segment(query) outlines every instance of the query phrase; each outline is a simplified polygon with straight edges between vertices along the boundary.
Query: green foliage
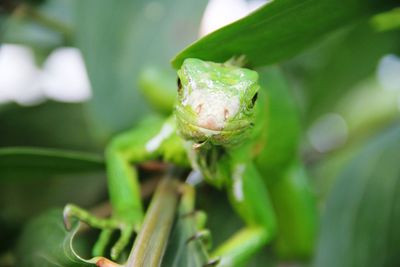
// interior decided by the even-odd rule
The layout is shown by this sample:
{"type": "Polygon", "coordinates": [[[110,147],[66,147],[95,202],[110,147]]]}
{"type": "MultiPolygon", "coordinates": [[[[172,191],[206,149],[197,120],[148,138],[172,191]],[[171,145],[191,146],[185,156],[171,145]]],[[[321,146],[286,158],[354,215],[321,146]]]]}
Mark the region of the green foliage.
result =
{"type": "Polygon", "coordinates": [[[319,115],[331,109],[336,103],[338,99],[361,80],[368,78],[375,70],[380,58],[384,55],[391,52],[400,51],[397,43],[400,43],[400,32],[397,30],[386,32],[376,32],[367,21],[364,20],[334,33],[314,48],[297,57],[286,65],[293,71],[295,77],[302,85],[305,89],[305,96],[307,100],[307,105],[305,108],[305,115],[308,121],[312,121],[319,115]]]}
{"type": "Polygon", "coordinates": [[[57,148],[67,150],[88,151],[90,152],[95,151],[103,154],[103,146],[97,142],[93,137],[86,116],[84,104],[80,103],[64,103],[49,101],[36,106],[22,107],[15,104],[0,105],[0,123],[1,131],[0,146],[17,146],[34,147],[57,148]]]}
{"type": "Polygon", "coordinates": [[[400,153],[400,127],[396,125],[376,137],[354,158],[342,173],[327,202],[322,221],[321,233],[314,266],[321,266],[332,267],[341,266],[345,267],[350,266],[354,267],[397,266],[400,261],[399,252],[400,232],[398,226],[400,219],[400,196],[399,192],[400,174],[400,153]]]}
{"type": "Polygon", "coordinates": [[[3,179],[10,173],[17,176],[26,179],[29,177],[34,177],[39,174],[40,175],[68,174],[90,172],[102,170],[104,169],[104,163],[101,158],[96,154],[82,153],[71,151],[66,151],[51,149],[46,149],[23,147],[10,147],[6,148],[0,148],[0,175],[3,179]]]}
{"type": "Polygon", "coordinates": [[[168,65],[168,59],[182,47],[195,39],[201,14],[206,4],[205,0],[197,1],[175,0],[153,2],[143,1],[124,1],[113,2],[105,0],[92,0],[88,1],[78,1],[76,6],[77,12],[76,24],[80,26],[76,29],[75,43],[82,51],[93,88],[95,92],[93,97],[88,104],[89,114],[93,120],[94,132],[101,137],[106,137],[113,133],[130,127],[150,111],[136,88],[138,84],[139,72],[148,65],[155,65],[162,69],[166,69],[173,75],[168,65]]]}
{"type": "MultiPolygon", "coordinates": [[[[70,267],[79,267],[92,266],[94,264],[86,263],[79,258],[72,247],[73,240],[79,225],[75,222],[72,231],[67,231],[61,220],[62,214],[62,210],[50,210],[37,217],[26,225],[18,241],[17,248],[16,266],[25,267],[51,267],[55,266],[70,267]]],[[[74,242],[74,246],[80,247],[81,249],[88,248],[82,241],[80,243],[74,242]]]]}
{"type": "Polygon", "coordinates": [[[327,0],[312,0],[306,1],[282,0],[280,1],[273,1],[246,17],[201,39],[184,50],[173,59],[172,63],[175,68],[179,68],[185,58],[193,57],[218,62],[223,62],[234,56],[245,55],[251,67],[256,67],[278,62],[295,55],[329,32],[374,13],[386,6],[385,1],[374,5],[370,2],[361,0],[353,0],[342,2],[327,0]]]}
{"type": "Polygon", "coordinates": [[[194,202],[194,189],[188,186],[185,193],[181,199],[178,208],[177,217],[174,224],[164,258],[161,267],[183,267],[187,266],[196,267],[203,267],[209,260],[206,249],[206,246],[204,242],[201,238],[192,240],[198,231],[202,230],[199,225],[199,219],[203,214],[199,211],[195,211],[194,202]]]}

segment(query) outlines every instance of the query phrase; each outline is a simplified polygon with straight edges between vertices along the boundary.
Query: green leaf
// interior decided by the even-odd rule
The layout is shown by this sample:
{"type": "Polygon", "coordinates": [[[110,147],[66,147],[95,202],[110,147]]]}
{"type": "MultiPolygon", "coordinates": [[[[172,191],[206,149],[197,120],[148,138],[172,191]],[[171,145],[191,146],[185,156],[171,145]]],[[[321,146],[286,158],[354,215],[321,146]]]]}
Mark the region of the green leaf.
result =
{"type": "Polygon", "coordinates": [[[400,230],[398,226],[400,222],[400,136],[400,127],[397,125],[373,139],[358,155],[349,165],[341,175],[328,200],[322,221],[320,238],[314,266],[335,267],[374,267],[399,266],[400,262],[400,230]]]}
{"type": "MultiPolygon", "coordinates": [[[[78,247],[80,251],[85,250],[87,254],[88,245],[81,242],[73,242],[74,237],[79,227],[79,223],[75,221],[71,231],[67,231],[62,221],[62,211],[57,209],[46,212],[28,223],[24,229],[17,243],[16,256],[16,266],[23,267],[52,267],[56,266],[65,267],[76,267],[95,266],[92,264],[81,259],[73,249],[72,246],[78,247]]],[[[95,262],[95,259],[90,262],[95,262]]]]}
{"type": "Polygon", "coordinates": [[[185,58],[194,57],[219,62],[224,62],[233,56],[246,55],[247,59],[252,67],[260,66],[280,61],[296,54],[331,31],[374,13],[385,7],[386,2],[355,0],[351,0],[343,2],[332,0],[309,0],[305,1],[289,0],[274,0],[250,15],[203,38],[183,50],[172,60],[172,64],[175,68],[179,68],[185,58]]]}
{"type": "Polygon", "coordinates": [[[198,225],[198,220],[197,220],[201,213],[194,210],[194,190],[192,187],[186,186],[184,195],[181,199],[178,209],[178,215],[173,227],[173,228],[166,251],[162,263],[161,267],[203,267],[208,261],[208,256],[205,244],[201,239],[197,239],[191,240],[192,237],[195,236],[198,231],[202,230],[198,225]]]}
{"type": "Polygon", "coordinates": [[[101,157],[96,154],[78,152],[52,149],[35,148],[25,147],[11,147],[7,148],[0,148],[0,176],[3,177],[7,174],[21,175],[21,177],[30,176],[37,174],[63,174],[80,173],[96,171],[104,169],[104,163],[101,157]]]}
{"type": "Polygon", "coordinates": [[[337,102],[343,94],[349,90],[360,81],[367,78],[374,73],[381,57],[386,54],[399,51],[398,43],[400,42],[400,35],[399,31],[384,32],[375,32],[368,23],[364,21],[332,35],[317,47],[298,57],[290,63],[292,66],[297,64],[297,77],[302,83],[307,100],[307,120],[311,121],[324,112],[329,111],[337,102]]]}
{"type": "Polygon", "coordinates": [[[99,136],[104,138],[115,132],[130,127],[150,111],[136,87],[141,69],[149,65],[155,65],[160,68],[170,69],[169,59],[183,47],[196,38],[201,15],[207,1],[166,0],[162,1],[137,1],[123,0],[119,1],[97,0],[78,1],[77,8],[77,15],[76,44],[83,54],[93,89],[93,97],[88,104],[89,115],[94,121],[93,126],[99,136]]]}
{"type": "Polygon", "coordinates": [[[376,29],[380,30],[381,31],[386,31],[394,29],[399,29],[400,27],[400,8],[398,7],[386,12],[377,15],[372,18],[372,23],[376,29]]]}
{"type": "Polygon", "coordinates": [[[23,107],[13,104],[0,105],[0,126],[1,132],[0,147],[11,146],[47,147],[56,148],[69,149],[81,151],[98,151],[103,149],[103,145],[101,145],[93,139],[93,135],[91,135],[85,107],[83,103],[64,103],[51,101],[48,101],[36,106],[23,107]]]}

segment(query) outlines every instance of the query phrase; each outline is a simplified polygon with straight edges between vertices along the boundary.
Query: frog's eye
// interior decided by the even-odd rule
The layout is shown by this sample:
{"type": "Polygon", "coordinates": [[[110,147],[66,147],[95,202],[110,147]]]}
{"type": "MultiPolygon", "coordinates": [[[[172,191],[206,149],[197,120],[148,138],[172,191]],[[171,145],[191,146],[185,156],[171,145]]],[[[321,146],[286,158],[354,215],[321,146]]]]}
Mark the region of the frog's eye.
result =
{"type": "Polygon", "coordinates": [[[178,76],[177,83],[178,88],[178,92],[179,94],[182,90],[182,86],[180,78],[178,76]]]}
{"type": "Polygon", "coordinates": [[[252,108],[257,100],[258,96],[258,92],[256,93],[255,93],[251,101],[252,101],[252,106],[251,104],[252,108]]]}

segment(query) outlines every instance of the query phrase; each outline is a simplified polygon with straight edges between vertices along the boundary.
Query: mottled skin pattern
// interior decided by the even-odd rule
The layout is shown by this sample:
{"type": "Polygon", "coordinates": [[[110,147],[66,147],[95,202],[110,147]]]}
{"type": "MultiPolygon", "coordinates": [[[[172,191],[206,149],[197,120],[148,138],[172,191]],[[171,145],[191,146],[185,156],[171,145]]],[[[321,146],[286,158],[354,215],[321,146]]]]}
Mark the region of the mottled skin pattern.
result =
{"type": "Polygon", "coordinates": [[[312,250],[315,232],[315,205],[305,175],[297,158],[298,123],[294,116],[295,112],[279,72],[272,70],[271,74],[266,73],[268,90],[260,90],[259,75],[255,71],[226,64],[207,62],[197,59],[186,59],[178,73],[178,94],[174,115],[166,120],[150,119],[138,127],[113,139],[106,151],[110,198],[114,213],[110,219],[98,219],[78,207],[69,204],[65,209],[65,219],[75,216],[95,227],[103,229],[99,239],[94,249],[94,254],[102,255],[113,230],[121,229],[121,237],[111,250],[111,256],[115,259],[126,245],[132,232],[140,229],[143,216],[136,171],[130,167],[130,163],[139,163],[147,160],[161,158],[165,161],[181,166],[190,166],[201,173],[207,183],[226,190],[232,206],[245,223],[245,227],[216,249],[212,254],[212,258],[219,258],[219,266],[243,266],[252,255],[275,238],[275,247],[280,255],[290,257],[307,256],[312,250]]]}
{"type": "Polygon", "coordinates": [[[223,65],[211,62],[206,62],[196,59],[187,59],[178,72],[179,79],[178,100],[176,105],[175,114],[179,132],[183,138],[199,143],[204,142],[209,142],[215,145],[233,146],[246,138],[246,134],[249,133],[248,128],[253,126],[254,120],[254,106],[259,88],[258,81],[258,74],[251,70],[227,65],[223,65]]]}

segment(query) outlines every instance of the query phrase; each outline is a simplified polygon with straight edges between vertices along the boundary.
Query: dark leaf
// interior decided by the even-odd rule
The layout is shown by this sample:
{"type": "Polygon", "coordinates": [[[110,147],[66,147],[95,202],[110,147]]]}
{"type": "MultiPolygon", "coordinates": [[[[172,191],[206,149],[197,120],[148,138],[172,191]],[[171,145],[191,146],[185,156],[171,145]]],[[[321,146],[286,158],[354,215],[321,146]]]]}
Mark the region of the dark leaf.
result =
{"type": "Polygon", "coordinates": [[[309,0],[305,1],[289,0],[277,0],[267,4],[252,14],[205,37],[191,45],[182,51],[173,59],[172,63],[175,68],[179,68],[185,58],[192,57],[219,62],[223,62],[234,56],[245,55],[252,67],[266,65],[286,59],[298,53],[331,31],[374,13],[384,8],[388,1],[373,1],[353,0],[342,2],[331,0],[309,0]]]}
{"type": "Polygon", "coordinates": [[[92,154],[79,152],[60,150],[23,147],[12,147],[8,148],[0,148],[0,176],[4,177],[7,174],[20,174],[22,178],[24,175],[47,174],[65,174],[89,172],[101,170],[105,167],[101,157],[96,154],[92,154]]]}

